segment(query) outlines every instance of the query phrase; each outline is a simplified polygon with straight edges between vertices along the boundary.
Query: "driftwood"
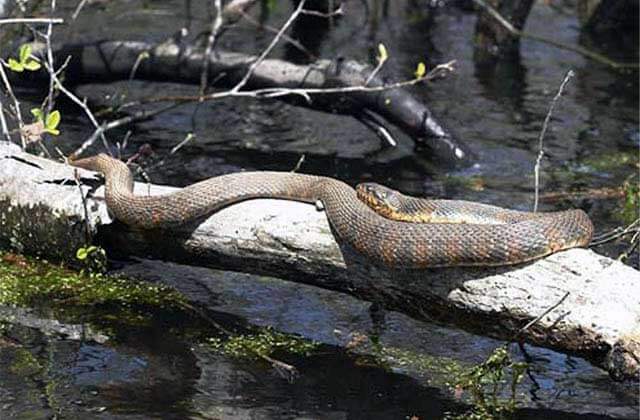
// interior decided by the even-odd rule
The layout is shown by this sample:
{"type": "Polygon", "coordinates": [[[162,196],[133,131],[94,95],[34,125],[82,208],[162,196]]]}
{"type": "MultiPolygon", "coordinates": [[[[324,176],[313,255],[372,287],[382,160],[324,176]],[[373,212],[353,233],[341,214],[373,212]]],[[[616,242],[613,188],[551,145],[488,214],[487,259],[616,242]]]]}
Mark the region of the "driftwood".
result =
{"type": "MultiPolygon", "coordinates": [[[[66,80],[80,84],[86,82],[95,83],[134,79],[194,84],[199,84],[202,71],[203,49],[198,47],[170,40],[159,45],[138,41],[104,41],[82,44],[64,45],[54,51],[55,60],[60,63],[69,61],[65,70],[66,80]]],[[[434,160],[451,164],[464,164],[469,162],[471,157],[466,146],[452,136],[433,116],[427,106],[404,88],[398,88],[383,91],[371,92],[356,91],[344,93],[322,94],[311,94],[311,104],[297,94],[280,97],[296,104],[326,111],[353,115],[368,126],[380,126],[380,117],[396,125],[414,140],[417,146],[434,156],[434,160]]],[[[318,60],[309,65],[300,65],[277,59],[265,59],[255,70],[247,84],[247,88],[301,88],[310,89],[364,86],[373,70],[370,66],[353,60],[318,60]]],[[[241,80],[258,57],[240,53],[225,51],[215,51],[209,60],[209,81],[215,88],[232,88],[241,80]]],[[[14,83],[31,84],[39,79],[48,83],[47,72],[40,71],[14,79],[14,83]]],[[[382,86],[386,80],[378,74],[366,84],[370,87],[382,86]]],[[[38,44],[34,44],[34,51],[39,49],[38,44]]]]}
{"type": "MultiPolygon", "coordinates": [[[[516,336],[524,341],[584,357],[605,369],[616,379],[631,378],[638,374],[640,357],[640,273],[624,264],[583,249],[568,250],[530,264],[490,269],[438,269],[415,272],[389,271],[368,261],[336,242],[324,214],[311,205],[283,200],[251,200],[231,206],[211,216],[201,224],[169,232],[140,232],[111,221],[102,198],[103,189],[93,173],[80,170],[83,186],[75,185],[73,168],[21,152],[15,145],[1,143],[0,151],[0,246],[10,246],[25,253],[67,258],[87,239],[100,241],[110,254],[147,256],[223,269],[270,275],[348,293],[418,318],[449,323],[473,332],[506,339],[516,336]],[[84,204],[79,190],[89,196],[84,204]],[[531,321],[535,321],[529,328],[519,331],[531,321]]],[[[137,194],[170,192],[176,188],[139,184],[136,188],[137,194]]]]}

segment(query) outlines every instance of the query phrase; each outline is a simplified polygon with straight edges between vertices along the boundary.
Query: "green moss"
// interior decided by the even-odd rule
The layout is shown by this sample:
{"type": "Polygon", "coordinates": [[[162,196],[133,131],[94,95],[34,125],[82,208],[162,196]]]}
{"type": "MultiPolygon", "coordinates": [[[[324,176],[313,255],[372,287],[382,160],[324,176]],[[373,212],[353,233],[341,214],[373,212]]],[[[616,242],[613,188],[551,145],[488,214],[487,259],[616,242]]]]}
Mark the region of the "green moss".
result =
{"type": "Polygon", "coordinates": [[[455,360],[447,357],[437,357],[405,350],[380,345],[373,342],[373,357],[378,366],[397,369],[402,368],[422,374],[428,377],[428,382],[437,386],[445,386],[450,389],[457,399],[466,399],[471,405],[470,409],[460,414],[448,413],[446,418],[450,420],[470,419],[475,420],[491,420],[509,418],[518,406],[517,386],[523,377],[527,364],[513,361],[509,353],[507,345],[499,347],[492,352],[485,361],[477,365],[466,366],[455,360]]]}
{"type": "Polygon", "coordinates": [[[9,199],[2,199],[0,203],[0,248],[11,249],[23,254],[47,257],[60,261],[73,261],[76,250],[82,246],[86,240],[85,231],[86,227],[84,221],[76,216],[69,216],[57,214],[50,207],[40,204],[32,206],[20,206],[12,205],[9,199]]]}
{"type": "Polygon", "coordinates": [[[472,408],[463,414],[446,416],[451,420],[465,419],[480,420],[489,420],[511,418],[518,404],[517,387],[522,379],[527,368],[527,363],[513,361],[509,353],[508,345],[504,345],[495,349],[485,361],[463,372],[456,382],[455,387],[457,393],[467,392],[471,396],[472,408]]]}
{"type": "Polygon", "coordinates": [[[305,356],[309,356],[317,348],[319,344],[296,336],[290,335],[275,331],[271,328],[265,328],[254,334],[246,334],[231,336],[226,339],[214,338],[209,339],[209,343],[212,348],[229,356],[240,358],[256,359],[262,356],[270,356],[277,352],[305,356]]]}
{"type": "Polygon", "coordinates": [[[624,199],[623,203],[616,216],[627,225],[631,223],[640,217],[640,188],[637,177],[635,175],[625,181],[623,185],[624,199]]]}
{"type": "Polygon", "coordinates": [[[374,355],[381,366],[399,368],[414,371],[429,377],[428,382],[432,384],[436,383],[440,385],[449,385],[454,384],[464,371],[466,367],[456,360],[446,357],[438,357],[397,348],[391,347],[380,346],[374,351],[374,355]]]}
{"type": "Polygon", "coordinates": [[[615,169],[625,166],[632,166],[638,164],[638,154],[625,151],[619,151],[612,153],[605,153],[585,159],[582,163],[594,171],[603,172],[610,172],[615,169]]]}
{"type": "Polygon", "coordinates": [[[140,281],[133,281],[120,277],[97,275],[89,275],[73,271],[66,268],[33,258],[29,258],[14,254],[0,252],[0,305],[30,306],[40,302],[61,303],[81,306],[111,303],[126,305],[138,305],[168,307],[175,306],[184,301],[182,295],[170,288],[140,281]]]}
{"type": "Polygon", "coordinates": [[[43,368],[35,356],[32,355],[27,349],[21,348],[16,348],[13,359],[9,367],[11,373],[21,376],[32,376],[40,373],[43,368]]]}

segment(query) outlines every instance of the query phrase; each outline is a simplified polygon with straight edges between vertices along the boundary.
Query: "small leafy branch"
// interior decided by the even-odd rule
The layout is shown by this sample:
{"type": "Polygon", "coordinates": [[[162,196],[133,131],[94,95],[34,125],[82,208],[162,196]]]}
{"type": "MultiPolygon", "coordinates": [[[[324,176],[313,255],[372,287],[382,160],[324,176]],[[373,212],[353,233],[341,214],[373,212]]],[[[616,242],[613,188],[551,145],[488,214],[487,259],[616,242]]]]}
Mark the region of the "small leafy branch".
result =
{"type": "Polygon", "coordinates": [[[36,123],[41,123],[43,127],[43,131],[56,136],[60,134],[60,132],[57,128],[60,122],[61,116],[59,111],[55,110],[45,116],[44,112],[38,108],[34,108],[30,110],[32,114],[36,119],[36,123]]]}
{"type": "Polygon", "coordinates": [[[35,108],[30,110],[35,119],[35,121],[29,124],[24,125],[20,128],[21,136],[26,140],[26,144],[40,142],[44,133],[48,133],[56,136],[60,134],[60,132],[57,128],[60,122],[61,117],[59,111],[55,110],[46,115],[40,108],[35,108]]]}
{"type": "MultiPolygon", "coordinates": [[[[388,51],[384,44],[380,43],[378,45],[378,53],[376,57],[377,63],[375,68],[368,77],[363,86],[366,87],[370,82],[377,74],[388,59],[389,57],[388,51]]],[[[423,62],[419,62],[414,73],[415,79],[412,80],[416,81],[422,79],[426,74],[426,66],[423,62]]]]}
{"type": "Polygon", "coordinates": [[[17,60],[13,58],[9,58],[8,61],[5,65],[11,70],[15,72],[32,71],[36,71],[40,69],[41,65],[38,59],[31,55],[32,51],[31,45],[27,44],[23,44],[19,49],[19,56],[17,60]]]}
{"type": "Polygon", "coordinates": [[[87,247],[81,247],[76,252],[76,257],[84,266],[90,275],[100,275],[106,271],[107,265],[107,258],[106,251],[101,247],[91,245],[87,247]]]}
{"type": "Polygon", "coordinates": [[[509,353],[508,344],[499,347],[482,363],[473,367],[468,371],[462,374],[455,384],[456,394],[460,394],[466,390],[470,393],[473,404],[471,411],[458,416],[447,416],[449,420],[459,419],[490,420],[508,418],[517,407],[517,386],[522,379],[528,366],[526,362],[514,362],[509,353]],[[502,395],[508,386],[509,399],[503,399],[502,395]]]}

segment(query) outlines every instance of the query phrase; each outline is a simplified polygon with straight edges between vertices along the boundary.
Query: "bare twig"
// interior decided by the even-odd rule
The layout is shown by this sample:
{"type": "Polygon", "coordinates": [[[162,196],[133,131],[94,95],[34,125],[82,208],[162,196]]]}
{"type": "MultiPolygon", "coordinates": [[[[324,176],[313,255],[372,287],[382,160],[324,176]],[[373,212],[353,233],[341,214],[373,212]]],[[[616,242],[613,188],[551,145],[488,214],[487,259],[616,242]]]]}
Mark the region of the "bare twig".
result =
{"type": "Polygon", "coordinates": [[[294,168],[290,171],[294,173],[298,171],[305,160],[305,154],[302,154],[294,167],[294,168]]]}
{"type": "Polygon", "coordinates": [[[387,59],[386,50],[386,49],[382,43],[381,42],[378,46],[378,51],[379,49],[380,55],[377,59],[378,61],[377,65],[365,81],[364,86],[367,86],[370,82],[377,74],[382,68],[387,59]]]}
{"type": "Polygon", "coordinates": [[[215,17],[212,22],[211,28],[207,43],[203,57],[203,68],[200,81],[200,96],[205,95],[208,83],[210,62],[210,56],[218,36],[223,24],[222,7],[222,0],[213,0],[213,8],[215,8],[215,17]]]}
{"type": "MultiPolygon", "coordinates": [[[[96,129],[97,131],[100,127],[100,125],[86,103],[86,98],[85,100],[81,100],[75,95],[65,87],[59,79],[56,72],[48,68],[50,75],[54,81],[56,88],[58,89],[81,108],[87,116],[96,129]]],[[[109,148],[109,144],[107,139],[104,135],[104,131],[100,131],[99,136],[102,138],[104,147],[108,152],[109,148]]],[[[45,67],[49,67],[46,64],[45,67]]]]}
{"type": "Polygon", "coordinates": [[[10,18],[8,19],[0,19],[0,25],[7,24],[30,24],[34,23],[51,24],[60,24],[64,23],[64,19],[60,18],[10,18]]]}
{"type": "MultiPolygon", "coordinates": [[[[54,61],[51,42],[51,38],[53,25],[50,22],[47,26],[47,30],[45,36],[44,36],[46,48],[46,54],[48,65],[46,68],[51,70],[55,69],[54,61]]],[[[55,85],[54,78],[50,76],[49,84],[49,88],[47,97],[47,101],[46,114],[49,114],[53,110],[54,100],[54,91],[55,85]]],[[[51,0],[51,13],[55,13],[56,4],[56,0],[51,0]]]]}
{"type": "MultiPolygon", "coordinates": [[[[86,140],[83,143],[79,148],[74,151],[72,155],[78,157],[100,137],[104,137],[104,133],[112,129],[133,123],[133,122],[147,120],[162,113],[182,105],[178,103],[174,103],[159,109],[151,111],[143,110],[119,119],[98,125],[94,124],[96,127],[93,134],[86,140]]],[[[109,150],[108,144],[105,144],[105,148],[109,150]]]]}
{"type": "Polygon", "coordinates": [[[537,212],[539,199],[539,179],[541,162],[544,155],[543,141],[554,109],[563,92],[564,89],[569,80],[574,76],[573,70],[569,70],[566,74],[554,98],[553,98],[543,124],[539,137],[538,147],[539,149],[534,170],[535,191],[533,212],[537,212]]]}
{"type": "Polygon", "coordinates": [[[514,339],[516,338],[527,330],[532,326],[537,323],[543,318],[563,303],[570,294],[570,292],[566,292],[560,300],[551,306],[547,309],[541,314],[537,317],[528,323],[523,327],[514,335],[514,339]]]}
{"type": "Polygon", "coordinates": [[[123,139],[122,142],[117,142],[116,144],[117,152],[117,156],[119,160],[122,160],[123,158],[122,152],[125,150],[128,144],[128,141],[132,134],[132,130],[128,130],[125,134],[123,139]]]}
{"type": "MultiPolygon", "coordinates": [[[[4,108],[0,97],[0,126],[2,130],[2,133],[6,141],[11,141],[11,139],[4,113],[4,108]]],[[[2,66],[1,62],[0,66],[2,66]]]]}
{"type": "Polygon", "coordinates": [[[4,68],[4,63],[0,62],[0,78],[5,86],[7,93],[13,102],[14,110],[18,124],[21,143],[22,148],[25,149],[26,147],[26,139],[23,132],[24,124],[22,117],[20,108],[20,104],[17,98],[14,93],[5,71],[4,68]]]}
{"type": "Polygon", "coordinates": [[[328,18],[330,19],[336,16],[340,16],[344,14],[344,12],[342,8],[342,4],[340,4],[338,8],[334,10],[327,12],[322,12],[314,10],[302,10],[302,14],[320,17],[324,18],[328,18]]]}
{"type": "Polygon", "coordinates": [[[368,128],[374,132],[380,139],[387,143],[392,147],[397,146],[397,142],[390,132],[374,113],[364,108],[362,111],[354,115],[354,117],[368,128]]]}
{"type": "MultiPolygon", "coordinates": [[[[309,58],[313,60],[317,59],[317,57],[299,42],[286,34],[282,34],[282,39],[295,47],[299,50],[306,54],[309,58]]],[[[262,29],[275,34],[279,34],[279,30],[268,25],[260,23],[248,14],[246,13],[242,13],[243,19],[255,26],[262,29]]]]}
{"type": "Polygon", "coordinates": [[[129,81],[133,80],[137,71],[137,70],[142,62],[150,57],[150,55],[148,51],[143,51],[137,56],[136,60],[133,65],[129,75],[129,81]]]}
{"type": "Polygon", "coordinates": [[[77,168],[74,168],[73,175],[74,173],[74,179],[77,186],[80,194],[83,207],[84,214],[85,240],[85,244],[87,245],[91,243],[91,238],[92,238],[90,225],[89,220],[89,215],[86,197],[82,189],[82,184],[80,181],[80,177],[77,168]]]}
{"type": "Polygon", "coordinates": [[[81,0],[74,11],[72,15],[72,20],[76,20],[83,7],[85,6],[88,0],[81,0]]]}
{"type": "Polygon", "coordinates": [[[196,137],[197,136],[192,133],[188,133],[182,141],[175,146],[170,150],[170,154],[174,154],[183,147],[183,146],[196,137]]]}
{"type": "Polygon", "coordinates": [[[632,240],[633,243],[633,238],[637,238],[638,234],[640,234],[640,218],[638,218],[624,228],[618,227],[608,232],[598,235],[594,237],[588,247],[593,247],[607,243],[628,235],[633,235],[632,240]]]}
{"type": "Polygon", "coordinates": [[[273,49],[276,45],[282,36],[301,13],[307,0],[300,0],[300,1],[297,7],[282,27],[278,33],[267,47],[253,63],[252,63],[244,77],[231,89],[230,93],[238,93],[246,84],[253,74],[256,69],[273,49]]]}
{"type": "Polygon", "coordinates": [[[225,25],[231,25],[237,22],[242,18],[246,18],[248,10],[257,4],[259,0],[232,0],[226,4],[223,9],[223,17],[225,25]]]}
{"type": "Polygon", "coordinates": [[[629,247],[618,256],[618,260],[623,261],[625,261],[634,251],[640,244],[640,229],[635,232],[635,233],[631,238],[629,247]]]}
{"type": "Polygon", "coordinates": [[[537,35],[528,33],[518,29],[502,16],[498,11],[483,0],[471,0],[485,10],[488,14],[494,18],[511,34],[516,37],[525,38],[544,43],[563,49],[577,53],[592,60],[597,61],[617,69],[632,68],[636,68],[640,67],[637,63],[620,63],[598,53],[576,45],[569,45],[537,35]]]}

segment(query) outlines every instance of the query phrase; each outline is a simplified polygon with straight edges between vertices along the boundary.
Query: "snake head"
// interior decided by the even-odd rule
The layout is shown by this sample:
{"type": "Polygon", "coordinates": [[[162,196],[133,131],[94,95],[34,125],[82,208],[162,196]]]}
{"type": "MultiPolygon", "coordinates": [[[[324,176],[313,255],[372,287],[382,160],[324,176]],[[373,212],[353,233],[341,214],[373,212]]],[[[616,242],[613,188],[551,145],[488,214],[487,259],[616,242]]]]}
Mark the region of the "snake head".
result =
{"type": "Polygon", "coordinates": [[[385,217],[389,217],[400,210],[400,193],[392,189],[376,183],[363,183],[357,185],[356,189],[358,198],[379,214],[385,217]]]}

